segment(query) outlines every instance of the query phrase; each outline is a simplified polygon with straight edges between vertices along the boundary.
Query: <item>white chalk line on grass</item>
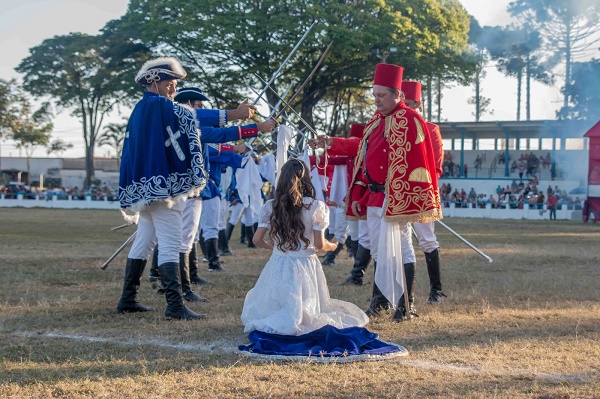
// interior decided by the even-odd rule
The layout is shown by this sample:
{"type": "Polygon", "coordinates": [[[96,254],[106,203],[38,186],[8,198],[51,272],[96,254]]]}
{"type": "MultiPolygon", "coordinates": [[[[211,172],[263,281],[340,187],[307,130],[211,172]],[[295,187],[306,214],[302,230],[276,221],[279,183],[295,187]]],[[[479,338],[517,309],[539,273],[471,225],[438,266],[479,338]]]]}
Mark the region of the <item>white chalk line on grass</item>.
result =
{"type": "MultiPolygon", "coordinates": [[[[99,343],[104,343],[128,346],[141,346],[146,345],[183,351],[202,352],[210,352],[231,353],[240,354],[236,344],[222,340],[213,342],[209,344],[193,343],[195,344],[175,343],[154,339],[129,339],[107,338],[95,336],[90,336],[67,334],[52,332],[43,333],[29,332],[19,332],[13,334],[18,336],[30,338],[46,338],[63,339],[99,343]]],[[[431,370],[449,371],[469,373],[487,373],[513,376],[528,377],[542,380],[584,382],[589,382],[597,380],[589,376],[581,375],[560,375],[527,371],[525,370],[511,370],[500,368],[491,368],[476,366],[456,366],[438,362],[419,360],[412,360],[405,358],[395,358],[394,361],[417,368],[431,370]]]]}

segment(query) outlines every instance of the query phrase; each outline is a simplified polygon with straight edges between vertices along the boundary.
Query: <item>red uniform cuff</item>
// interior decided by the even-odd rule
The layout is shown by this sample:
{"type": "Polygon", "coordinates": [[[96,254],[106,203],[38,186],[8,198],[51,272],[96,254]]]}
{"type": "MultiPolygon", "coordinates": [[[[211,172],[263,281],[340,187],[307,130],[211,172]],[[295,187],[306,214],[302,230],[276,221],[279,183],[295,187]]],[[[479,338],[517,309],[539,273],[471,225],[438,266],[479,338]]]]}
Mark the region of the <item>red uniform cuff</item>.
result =
{"type": "Polygon", "coordinates": [[[242,126],[244,127],[239,127],[239,132],[240,134],[239,139],[246,138],[256,137],[258,134],[258,130],[256,125],[252,124],[253,125],[242,126]]]}
{"type": "Polygon", "coordinates": [[[234,146],[230,144],[219,144],[219,154],[220,156],[221,152],[233,152],[234,148],[234,146]]]}

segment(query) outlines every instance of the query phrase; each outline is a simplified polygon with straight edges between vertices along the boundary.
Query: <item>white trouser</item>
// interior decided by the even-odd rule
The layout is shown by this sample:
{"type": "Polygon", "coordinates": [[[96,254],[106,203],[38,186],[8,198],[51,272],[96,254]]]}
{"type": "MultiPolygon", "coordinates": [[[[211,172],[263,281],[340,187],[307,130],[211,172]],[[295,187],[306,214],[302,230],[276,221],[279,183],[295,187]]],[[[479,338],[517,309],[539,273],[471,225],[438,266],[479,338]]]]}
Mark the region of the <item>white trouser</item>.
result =
{"type": "Polygon", "coordinates": [[[239,221],[242,215],[244,208],[243,204],[240,202],[238,202],[234,205],[230,205],[229,208],[231,210],[231,214],[229,218],[229,223],[235,226],[239,221]]]}
{"type": "Polygon", "coordinates": [[[353,241],[357,241],[359,234],[359,221],[357,220],[348,220],[349,233],[348,234],[351,238],[353,241]]]}
{"type": "Polygon", "coordinates": [[[435,222],[429,222],[427,223],[413,223],[412,225],[415,231],[418,241],[419,247],[424,253],[429,253],[439,248],[439,244],[436,237],[435,232],[435,222]]]}
{"type": "Polygon", "coordinates": [[[205,241],[214,238],[218,238],[218,227],[219,219],[220,201],[220,197],[217,197],[203,201],[202,211],[200,221],[200,225],[202,230],[202,234],[205,241]]]}
{"type": "Polygon", "coordinates": [[[330,223],[329,230],[331,234],[332,232],[339,243],[345,243],[349,230],[348,222],[345,215],[345,209],[342,207],[336,207],[330,206],[330,223]]]}
{"type": "Polygon", "coordinates": [[[330,234],[333,227],[335,224],[335,215],[336,217],[335,211],[335,207],[328,205],[327,206],[329,210],[328,219],[329,224],[328,225],[328,229],[330,230],[330,234]]]}
{"type": "Polygon", "coordinates": [[[182,222],[182,214],[185,207],[185,202],[181,201],[176,203],[170,207],[165,201],[155,201],[146,206],[140,213],[138,224],[137,234],[128,255],[129,258],[147,260],[150,256],[157,242],[160,248],[158,259],[159,265],[169,262],[179,263],[179,249],[181,244],[182,222]]]}
{"type": "Polygon", "coordinates": [[[220,211],[218,225],[218,229],[219,231],[224,230],[226,229],[227,225],[229,209],[229,201],[224,198],[223,197],[220,201],[220,211]]]}
{"type": "Polygon", "coordinates": [[[366,249],[371,249],[371,242],[369,232],[369,227],[367,221],[368,220],[359,220],[358,223],[358,241],[361,246],[366,249]]]}
{"type": "MultiPolygon", "coordinates": [[[[383,208],[377,207],[367,207],[367,221],[369,232],[371,248],[371,255],[374,260],[377,261],[380,237],[379,236],[380,232],[383,208]]],[[[399,223],[401,231],[401,246],[403,263],[416,263],[416,258],[411,237],[411,228],[410,223],[399,223]]]]}
{"type": "Polygon", "coordinates": [[[242,224],[249,226],[254,224],[258,222],[258,215],[253,212],[252,208],[248,207],[247,207],[243,209],[242,220],[242,224]]]}
{"type": "Polygon", "coordinates": [[[201,197],[187,199],[183,213],[180,253],[184,253],[190,250],[198,234],[199,224],[203,203],[201,197]]]}

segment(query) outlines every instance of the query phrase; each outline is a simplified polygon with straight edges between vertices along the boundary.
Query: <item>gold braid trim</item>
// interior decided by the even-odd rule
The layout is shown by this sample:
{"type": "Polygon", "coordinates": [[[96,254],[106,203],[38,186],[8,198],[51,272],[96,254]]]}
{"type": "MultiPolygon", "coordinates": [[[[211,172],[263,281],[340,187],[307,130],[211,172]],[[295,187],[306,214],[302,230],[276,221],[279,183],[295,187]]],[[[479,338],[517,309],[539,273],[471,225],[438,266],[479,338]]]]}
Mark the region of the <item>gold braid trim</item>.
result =
{"type": "MultiPolygon", "coordinates": [[[[384,135],[389,145],[390,150],[388,160],[388,168],[385,187],[385,194],[383,206],[384,214],[387,214],[387,211],[390,206],[390,188],[394,193],[408,191],[409,187],[408,182],[404,182],[408,166],[406,156],[407,152],[410,151],[410,143],[407,142],[408,121],[405,115],[405,110],[400,110],[395,113],[386,117],[386,128],[384,135]]],[[[392,211],[396,213],[397,205],[392,211]]],[[[399,208],[398,212],[403,212],[399,208]]]]}
{"type": "MultiPolygon", "coordinates": [[[[380,114],[376,113],[367,123],[364,134],[358,149],[358,153],[355,159],[354,166],[353,174],[351,182],[352,182],[347,196],[348,200],[345,203],[344,211],[346,215],[348,215],[348,207],[351,207],[350,200],[350,195],[351,189],[355,184],[367,186],[361,181],[356,181],[356,176],[360,169],[364,157],[364,153],[363,149],[367,142],[368,138],[371,133],[380,123],[380,114]]],[[[347,220],[353,220],[366,219],[366,215],[365,217],[358,218],[354,216],[346,216],[347,220]]]]}
{"type": "MultiPolygon", "coordinates": [[[[393,221],[411,222],[416,221],[424,223],[442,218],[439,192],[434,192],[433,187],[426,187],[412,186],[409,179],[407,154],[411,151],[413,145],[408,137],[410,128],[405,109],[401,109],[386,118],[386,127],[385,136],[390,147],[388,172],[386,177],[385,192],[385,199],[383,205],[383,210],[386,220],[393,221]]],[[[419,172],[421,178],[428,179],[419,172]]],[[[417,135],[419,134],[417,126],[417,135]]]]}
{"type": "Polygon", "coordinates": [[[389,216],[385,215],[384,218],[386,222],[391,223],[416,223],[414,222],[423,223],[427,223],[443,219],[441,208],[432,210],[417,214],[407,215],[389,216]]]}

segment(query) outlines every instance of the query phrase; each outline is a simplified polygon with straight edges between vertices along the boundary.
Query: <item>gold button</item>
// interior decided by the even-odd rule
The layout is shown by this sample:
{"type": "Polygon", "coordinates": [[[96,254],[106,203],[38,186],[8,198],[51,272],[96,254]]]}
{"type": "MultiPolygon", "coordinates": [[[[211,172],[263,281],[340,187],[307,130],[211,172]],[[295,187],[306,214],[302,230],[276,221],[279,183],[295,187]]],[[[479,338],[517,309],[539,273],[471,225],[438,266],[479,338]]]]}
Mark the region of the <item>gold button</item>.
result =
{"type": "Polygon", "coordinates": [[[380,169],[383,169],[383,166],[380,166],[380,169]]]}
{"type": "Polygon", "coordinates": [[[385,149],[383,149],[383,152],[386,153],[388,151],[385,149]]]}

